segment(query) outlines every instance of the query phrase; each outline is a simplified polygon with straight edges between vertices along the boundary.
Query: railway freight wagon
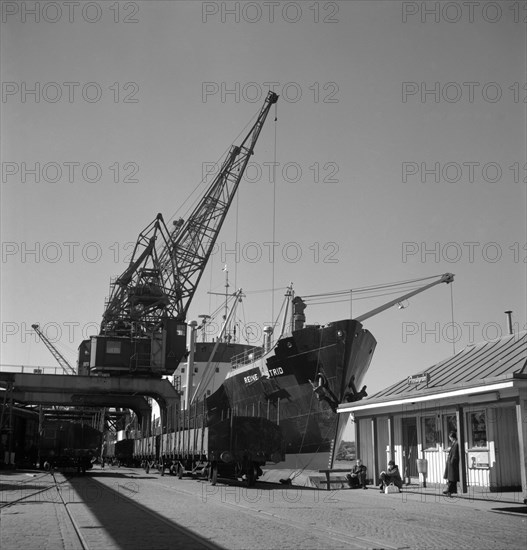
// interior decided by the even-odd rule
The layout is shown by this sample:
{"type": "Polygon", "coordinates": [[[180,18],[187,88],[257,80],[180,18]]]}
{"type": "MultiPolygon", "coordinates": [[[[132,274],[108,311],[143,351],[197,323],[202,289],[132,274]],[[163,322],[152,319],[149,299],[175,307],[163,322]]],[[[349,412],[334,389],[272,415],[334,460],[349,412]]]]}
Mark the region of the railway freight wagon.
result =
{"type": "Polygon", "coordinates": [[[47,468],[74,468],[83,473],[92,468],[93,463],[100,454],[102,441],[102,435],[100,431],[93,428],[89,425],[67,421],[46,421],[40,439],[39,451],[40,457],[40,464],[47,468]]]}
{"type": "Polygon", "coordinates": [[[35,466],[38,460],[39,424],[39,415],[37,411],[27,408],[14,406],[11,408],[4,405],[0,405],[0,415],[3,421],[2,426],[0,426],[0,469],[6,467],[31,468],[35,466]]]}
{"type": "Polygon", "coordinates": [[[130,467],[135,465],[133,457],[134,453],[134,447],[135,441],[132,439],[124,439],[115,442],[114,452],[114,456],[118,464],[119,465],[128,466],[130,467]]]}
{"type": "Polygon", "coordinates": [[[157,462],[182,478],[183,474],[196,473],[206,474],[214,485],[218,477],[234,479],[242,479],[250,486],[254,484],[261,471],[261,467],[269,462],[276,463],[284,460],[284,446],[282,433],[279,425],[275,422],[259,416],[242,416],[231,410],[219,411],[215,409],[207,411],[202,403],[194,405],[190,411],[181,411],[174,420],[174,427],[167,426],[163,433],[136,440],[134,446],[134,458],[140,462],[157,462]]]}

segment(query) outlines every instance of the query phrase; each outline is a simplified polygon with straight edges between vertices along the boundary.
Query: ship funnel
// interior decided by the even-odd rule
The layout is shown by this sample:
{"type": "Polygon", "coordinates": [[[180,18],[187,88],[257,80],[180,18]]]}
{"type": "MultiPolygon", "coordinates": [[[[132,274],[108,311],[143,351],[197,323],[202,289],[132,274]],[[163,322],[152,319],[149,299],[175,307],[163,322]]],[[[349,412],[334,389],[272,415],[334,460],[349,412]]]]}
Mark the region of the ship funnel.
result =
{"type": "Polygon", "coordinates": [[[265,326],[263,330],[264,334],[264,351],[266,352],[270,350],[272,346],[272,339],[273,327],[269,326],[265,326]]]}
{"type": "Polygon", "coordinates": [[[293,330],[295,331],[303,329],[306,318],[304,314],[304,309],[305,311],[306,306],[305,302],[301,298],[297,296],[292,300],[293,308],[293,330]]]}
{"type": "Polygon", "coordinates": [[[513,311],[509,310],[504,312],[507,316],[508,330],[509,335],[512,335],[513,333],[512,320],[512,312],[513,311]]]}

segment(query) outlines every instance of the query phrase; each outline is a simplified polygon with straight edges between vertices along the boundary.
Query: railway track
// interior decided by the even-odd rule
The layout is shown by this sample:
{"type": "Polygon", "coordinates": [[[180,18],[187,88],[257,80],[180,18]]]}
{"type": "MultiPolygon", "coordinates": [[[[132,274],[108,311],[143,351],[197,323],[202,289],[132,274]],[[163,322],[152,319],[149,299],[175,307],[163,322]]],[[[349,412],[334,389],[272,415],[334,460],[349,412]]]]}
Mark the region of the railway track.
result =
{"type": "MultiPolygon", "coordinates": [[[[28,509],[23,507],[28,504],[39,504],[37,514],[45,524],[49,516],[60,525],[50,525],[50,532],[55,528],[56,533],[37,533],[34,521],[23,522],[24,529],[17,528],[16,540],[25,541],[17,544],[17,548],[43,549],[39,541],[46,540],[54,536],[60,540],[63,550],[85,550],[122,548],[172,548],[175,540],[181,550],[219,550],[219,546],[199,536],[129,497],[123,489],[127,489],[126,484],[120,486],[121,492],[116,492],[114,488],[99,482],[87,475],[69,475],[58,472],[45,472],[2,488],[2,500],[0,510],[4,521],[10,512],[16,517],[28,509]]],[[[6,522],[2,529],[10,529],[10,524],[6,522]]],[[[2,544],[3,549],[11,550],[11,546],[2,544]]],[[[59,550],[60,545],[53,545],[53,550],[59,550]]],[[[129,488],[128,494],[133,496],[134,490],[129,488]]]]}
{"type": "MultiPolygon", "coordinates": [[[[2,497],[6,496],[6,501],[0,504],[0,513],[5,517],[12,509],[14,514],[19,514],[16,507],[23,507],[28,504],[35,504],[46,505],[48,514],[53,507],[55,513],[52,515],[66,521],[70,524],[65,526],[64,521],[60,521],[61,525],[57,526],[58,537],[65,543],[64,548],[75,550],[90,550],[68,508],[67,504],[62,495],[62,490],[67,484],[67,479],[60,479],[52,472],[47,471],[40,474],[29,474],[28,478],[8,486],[2,485],[2,497]],[[66,544],[64,533],[69,535],[66,544]],[[14,498],[18,493],[23,493],[20,497],[14,498]]],[[[32,523],[24,524],[26,534],[35,542],[45,538],[37,533],[32,533],[32,523]]],[[[41,514],[46,519],[47,513],[41,514]]],[[[27,547],[32,547],[29,543],[27,547]]]]}
{"type": "Polygon", "coordinates": [[[63,485],[67,483],[67,479],[61,482],[58,481],[56,476],[54,472],[49,472],[52,478],[59,497],[61,502],[68,517],[78,542],[83,550],[90,550],[90,548],[83,536],[77,522],[73,516],[67,503],[63,496],[62,491],[63,485]]]}
{"type": "Polygon", "coordinates": [[[59,482],[53,472],[46,472],[39,475],[33,475],[26,480],[17,482],[16,486],[6,491],[4,488],[3,491],[10,492],[14,492],[25,491],[27,494],[18,498],[7,501],[0,504],[0,510],[11,507],[24,501],[29,500],[35,500],[36,497],[55,488],[60,496],[61,494],[61,484],[65,483],[65,481],[59,482]],[[41,488],[38,489],[28,493],[26,487],[34,484],[42,484],[41,488]]]}
{"type": "MultiPolygon", "coordinates": [[[[171,548],[176,540],[180,549],[218,550],[218,546],[197,535],[184,527],[156,512],[154,507],[146,506],[136,499],[137,493],[135,485],[126,482],[106,484],[89,475],[83,476],[75,476],[68,479],[68,487],[59,485],[62,500],[77,534],[82,542],[82,550],[89,550],[96,548],[135,548],[139,547],[152,548],[171,548]]],[[[109,479],[113,480],[118,471],[108,472],[109,479]]]]}

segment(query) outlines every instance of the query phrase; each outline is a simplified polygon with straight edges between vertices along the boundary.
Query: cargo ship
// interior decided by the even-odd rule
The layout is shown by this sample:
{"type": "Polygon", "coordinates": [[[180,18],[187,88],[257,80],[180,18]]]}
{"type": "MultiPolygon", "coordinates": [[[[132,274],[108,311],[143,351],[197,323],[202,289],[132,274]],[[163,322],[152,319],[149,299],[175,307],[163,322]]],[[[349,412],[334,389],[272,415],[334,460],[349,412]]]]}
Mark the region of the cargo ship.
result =
{"type": "Polygon", "coordinates": [[[286,305],[281,331],[276,341],[272,342],[272,329],[266,326],[264,346],[247,349],[231,359],[231,367],[220,387],[206,399],[208,411],[231,409],[237,415],[264,417],[279,424],[283,435],[286,457],[277,467],[281,469],[294,468],[316,469],[328,466],[338,429],[338,419],[337,408],[340,403],[356,401],[366,396],[366,386],[359,389],[370,364],[376,345],[376,339],[358,320],[348,319],[331,322],[323,326],[305,324],[305,303],[289,288],[286,294],[286,305]]]}
{"type": "Polygon", "coordinates": [[[446,273],[440,276],[391,284],[392,288],[434,280],[357,317],[330,322],[324,325],[310,325],[305,323],[306,305],[300,296],[295,296],[291,286],[286,292],[284,312],[279,335],[273,343],[271,327],[266,327],[264,345],[247,350],[233,357],[223,383],[207,400],[208,410],[230,408],[237,414],[263,416],[279,425],[283,435],[285,458],[276,468],[287,470],[315,470],[332,467],[336,453],[335,444],[341,440],[345,422],[337,412],[338,404],[357,401],[367,396],[366,387],[362,385],[376,347],[376,338],[363,326],[362,322],[439,284],[453,282],[454,274],[446,273]]]}
{"type": "MultiPolygon", "coordinates": [[[[234,342],[227,328],[236,306],[226,315],[222,330],[213,342],[195,343],[197,322],[191,322],[188,361],[180,364],[174,375],[181,383],[181,407],[165,427],[159,425],[146,433],[139,433],[137,424],[132,431],[134,440],[132,458],[135,463],[159,462],[173,473],[206,468],[212,476],[244,478],[250,486],[259,478],[265,481],[280,481],[302,485],[313,472],[323,468],[333,467],[336,451],[335,444],[340,441],[348,420],[336,410],[341,403],[354,402],[367,396],[366,386],[361,386],[370,365],[376,345],[375,337],[361,324],[367,319],[440,283],[452,283],[453,275],[448,273],[430,283],[357,317],[330,322],[324,325],[305,324],[305,302],[289,287],[286,293],[283,319],[276,340],[272,339],[272,328],[266,326],[263,346],[251,347],[234,342]]],[[[234,297],[237,304],[241,289],[234,297]]]]}

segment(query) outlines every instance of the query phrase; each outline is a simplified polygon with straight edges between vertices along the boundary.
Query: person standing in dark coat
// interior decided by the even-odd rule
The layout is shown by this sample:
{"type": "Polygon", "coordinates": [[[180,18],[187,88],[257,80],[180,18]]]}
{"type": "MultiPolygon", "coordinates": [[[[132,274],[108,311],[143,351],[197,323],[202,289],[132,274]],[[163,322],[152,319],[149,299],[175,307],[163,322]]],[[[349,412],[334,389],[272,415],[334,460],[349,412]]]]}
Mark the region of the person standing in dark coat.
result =
{"type": "Polygon", "coordinates": [[[456,432],[453,431],[449,433],[449,439],[451,444],[447,460],[444,475],[444,479],[448,480],[447,489],[442,493],[449,496],[457,493],[457,483],[459,480],[459,466],[460,454],[458,441],[456,432]]]}

